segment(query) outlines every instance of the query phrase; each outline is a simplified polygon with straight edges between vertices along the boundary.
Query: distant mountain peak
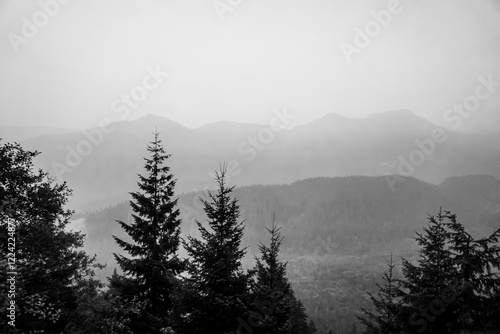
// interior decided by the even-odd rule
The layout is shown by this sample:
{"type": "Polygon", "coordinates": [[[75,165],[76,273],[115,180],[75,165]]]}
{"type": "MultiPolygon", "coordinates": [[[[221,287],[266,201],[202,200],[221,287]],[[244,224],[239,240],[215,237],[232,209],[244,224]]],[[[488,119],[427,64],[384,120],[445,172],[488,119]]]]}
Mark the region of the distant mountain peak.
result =
{"type": "Polygon", "coordinates": [[[137,121],[152,120],[158,120],[165,121],[165,120],[172,121],[167,118],[163,116],[157,115],[150,113],[148,113],[143,116],[137,119],[137,121]]]}
{"type": "Polygon", "coordinates": [[[142,124],[151,125],[159,124],[164,125],[169,124],[167,125],[172,125],[178,127],[185,128],[183,125],[166,117],[159,115],[149,113],[139,118],[132,122],[137,122],[142,124]]]}

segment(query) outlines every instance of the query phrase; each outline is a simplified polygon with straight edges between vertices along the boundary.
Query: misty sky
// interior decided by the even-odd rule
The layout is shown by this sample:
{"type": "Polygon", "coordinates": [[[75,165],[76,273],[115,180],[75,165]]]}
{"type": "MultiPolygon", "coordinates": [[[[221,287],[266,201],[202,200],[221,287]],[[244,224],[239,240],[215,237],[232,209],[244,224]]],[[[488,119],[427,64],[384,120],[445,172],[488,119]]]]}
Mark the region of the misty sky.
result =
{"type": "MultiPolygon", "coordinates": [[[[302,124],[330,112],[350,117],[362,117],[372,113],[398,109],[409,109],[422,116],[439,123],[447,109],[475,92],[479,77],[491,75],[500,83],[500,6],[496,0],[400,0],[400,13],[392,15],[390,23],[348,62],[340,47],[342,42],[354,45],[355,27],[362,29],[374,19],[371,12],[387,9],[390,1],[360,0],[244,0],[231,11],[218,13],[212,0],[73,0],[63,6],[31,37],[13,47],[12,34],[23,37],[23,17],[33,24],[33,18],[49,0],[35,1],[0,0],[0,125],[19,125],[79,128],[94,126],[102,119],[135,119],[147,113],[162,115],[189,127],[224,120],[267,124],[274,108],[288,108],[302,124]],[[149,70],[157,67],[170,74],[126,115],[113,111],[113,103],[142,84],[149,70]]],[[[500,87],[492,96],[481,103],[470,122],[488,124],[499,115],[500,91],[500,87]]]]}

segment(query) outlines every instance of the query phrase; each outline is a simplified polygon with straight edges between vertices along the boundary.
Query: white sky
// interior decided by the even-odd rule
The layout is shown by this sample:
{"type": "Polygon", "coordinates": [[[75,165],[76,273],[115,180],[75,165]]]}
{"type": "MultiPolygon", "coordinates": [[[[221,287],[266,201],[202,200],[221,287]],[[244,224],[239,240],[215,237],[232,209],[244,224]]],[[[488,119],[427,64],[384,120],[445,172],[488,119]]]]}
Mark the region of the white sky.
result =
{"type": "MultiPolygon", "coordinates": [[[[389,0],[243,0],[221,21],[211,0],[73,0],[60,7],[60,11],[25,44],[20,44],[17,54],[7,36],[10,32],[22,36],[23,16],[33,23],[33,16],[41,10],[39,1],[0,0],[0,125],[38,125],[77,128],[95,126],[102,118],[119,119],[111,110],[112,102],[142,82],[148,66],[158,65],[171,75],[129,114],[128,119],[134,119],[148,113],[162,115],[189,127],[224,120],[259,123],[267,123],[274,108],[287,107],[303,124],[330,112],[350,117],[362,117],[371,113],[399,109],[407,109],[439,123],[445,110],[474,92],[479,76],[491,74],[500,82],[500,6],[498,0],[400,0],[402,12],[392,17],[392,22],[348,63],[340,49],[341,42],[353,43],[355,26],[362,28],[373,19],[369,13],[387,8],[389,0]]],[[[499,114],[500,88],[494,96],[481,104],[476,116],[485,122],[499,114]]]]}

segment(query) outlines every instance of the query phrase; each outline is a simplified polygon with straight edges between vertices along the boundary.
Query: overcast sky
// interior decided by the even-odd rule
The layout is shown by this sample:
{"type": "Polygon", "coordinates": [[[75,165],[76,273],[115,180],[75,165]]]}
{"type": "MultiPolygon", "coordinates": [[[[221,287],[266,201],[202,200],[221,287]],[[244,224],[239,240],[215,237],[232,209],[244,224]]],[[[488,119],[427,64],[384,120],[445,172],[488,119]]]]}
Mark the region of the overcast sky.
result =
{"type": "MultiPolygon", "coordinates": [[[[235,5],[225,12],[221,5],[230,1],[194,0],[73,0],[61,6],[52,18],[43,14],[41,4],[50,0],[32,1],[0,0],[0,125],[38,125],[77,128],[97,125],[101,119],[135,119],[147,113],[162,115],[189,127],[224,120],[260,123],[268,122],[274,108],[286,108],[295,114],[300,122],[310,121],[330,112],[350,117],[359,117],[395,109],[407,109],[436,122],[442,121],[444,112],[474,92],[480,76],[493,78],[500,83],[500,7],[496,0],[401,0],[397,12],[391,15],[390,22],[348,61],[341,48],[343,42],[354,46],[355,27],[362,29],[374,19],[372,11],[388,10],[390,0],[253,0],[231,1],[235,5]],[[121,94],[140,93],[144,79],[151,89],[138,105],[125,112],[121,94]],[[148,78],[148,68],[170,73],[158,86],[148,78]],[[42,25],[32,37],[25,23],[42,25]]],[[[500,87],[494,94],[480,105],[474,117],[488,124],[500,112],[500,87]]]]}

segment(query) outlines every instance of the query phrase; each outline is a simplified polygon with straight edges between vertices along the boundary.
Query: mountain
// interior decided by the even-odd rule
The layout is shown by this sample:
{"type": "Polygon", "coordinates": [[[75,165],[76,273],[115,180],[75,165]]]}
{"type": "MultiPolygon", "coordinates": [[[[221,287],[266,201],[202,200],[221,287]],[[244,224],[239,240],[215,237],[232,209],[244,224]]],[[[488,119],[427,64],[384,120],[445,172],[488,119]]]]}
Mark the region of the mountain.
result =
{"type": "Polygon", "coordinates": [[[27,148],[43,152],[36,160],[38,166],[49,171],[61,180],[67,181],[75,195],[70,204],[77,211],[94,210],[126,200],[129,192],[136,188],[136,174],[142,172],[147,143],[151,140],[153,130],[159,130],[167,152],[172,154],[169,164],[178,180],[176,189],[179,193],[196,191],[209,187],[212,181],[212,172],[224,161],[230,164],[229,176],[232,183],[240,185],[289,183],[301,179],[323,176],[331,176],[405,174],[429,182],[438,183],[449,177],[470,174],[488,174],[500,178],[500,137],[456,133],[439,128],[430,122],[419,117],[410,111],[405,110],[376,114],[360,119],[353,119],[331,114],[313,122],[289,129],[281,126],[278,118],[276,124],[262,125],[227,122],[214,123],[193,130],[162,117],[149,115],[134,121],[124,121],[113,123],[106,133],[97,128],[78,133],[53,134],[29,139],[21,143],[27,148]],[[434,131],[442,131],[439,138],[445,138],[441,143],[432,140],[434,131]]]}

